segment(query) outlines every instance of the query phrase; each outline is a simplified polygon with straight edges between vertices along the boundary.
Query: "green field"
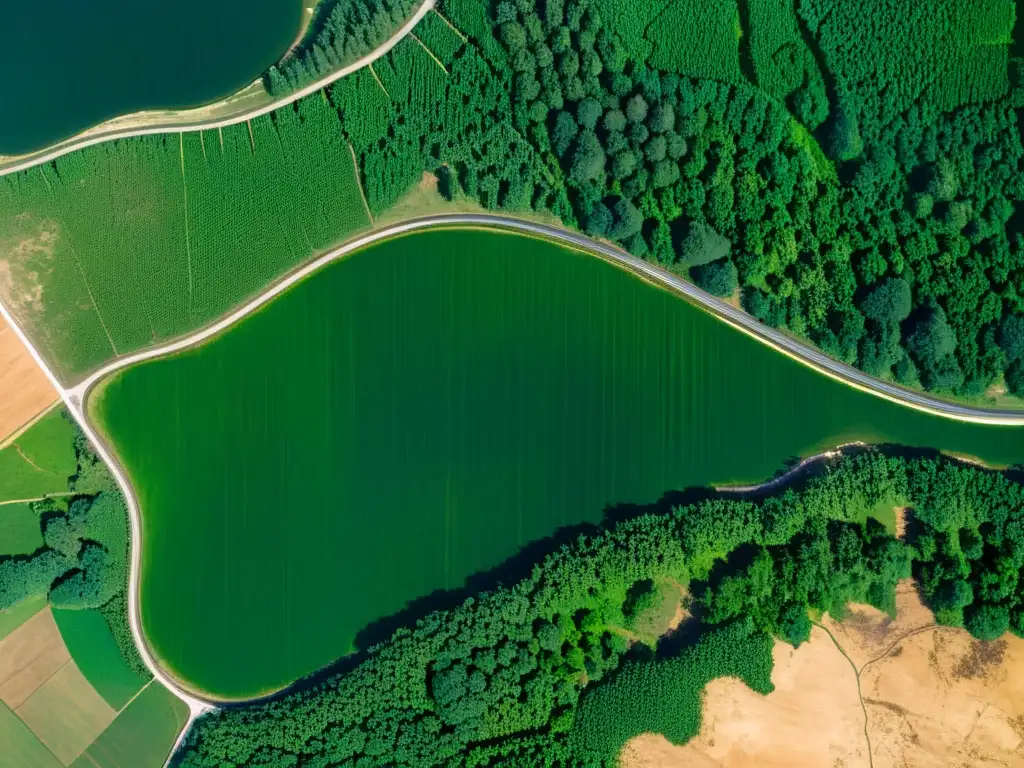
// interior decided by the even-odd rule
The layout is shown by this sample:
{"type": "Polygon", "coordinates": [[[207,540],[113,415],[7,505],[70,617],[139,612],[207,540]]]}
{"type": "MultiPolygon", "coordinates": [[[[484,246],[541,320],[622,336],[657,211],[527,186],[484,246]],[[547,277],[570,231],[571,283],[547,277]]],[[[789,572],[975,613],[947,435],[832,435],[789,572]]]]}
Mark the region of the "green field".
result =
{"type": "Polygon", "coordinates": [[[443,231],[392,240],[326,268],[212,343],[168,359],[153,361],[118,374],[90,404],[136,484],[143,512],[142,619],[157,656],[182,680],[217,695],[240,697],[275,689],[349,651],[361,628],[436,590],[453,589],[563,526],[599,520],[612,504],[654,502],[666,491],[706,483],[757,482],[784,468],[789,461],[852,440],[941,448],[1003,464],[1024,462],[1024,431],[964,424],[929,416],[840,385],[752,340],[673,296],[595,258],[535,240],[479,231],[443,231]]]}
{"type": "Polygon", "coordinates": [[[66,492],[68,478],[77,470],[73,444],[73,428],[58,408],[49,413],[0,452],[0,500],[35,499],[47,494],[66,492]]]}
{"type": "Polygon", "coordinates": [[[119,710],[146,684],[146,679],[141,677],[129,668],[123,659],[106,620],[98,610],[64,610],[54,609],[53,614],[69,652],[82,673],[92,686],[113,709],[119,710]]]}
{"type": "Polygon", "coordinates": [[[114,721],[73,764],[71,768],[161,768],[177,736],[187,719],[188,713],[187,707],[159,684],[153,683],[148,686],[114,721]]]}
{"type": "Polygon", "coordinates": [[[60,768],[61,764],[57,759],[39,740],[25,724],[8,708],[0,702],[0,764],[0,768],[60,768]]]}
{"type": "Polygon", "coordinates": [[[368,223],[360,198],[351,154],[328,104],[319,97],[295,108],[220,130],[126,140],[65,156],[46,166],[0,178],[0,250],[18,250],[22,257],[11,264],[11,280],[23,290],[9,304],[32,339],[66,379],[76,378],[110,358],[192,330],[235,306],[296,265],[368,223]]]}
{"type": "Polygon", "coordinates": [[[41,595],[23,601],[13,608],[0,612],[0,640],[5,637],[30,618],[45,607],[46,603],[45,597],[41,595]]]}
{"type": "Polygon", "coordinates": [[[29,504],[25,503],[0,504],[0,556],[30,554],[43,545],[40,520],[29,504]]]}

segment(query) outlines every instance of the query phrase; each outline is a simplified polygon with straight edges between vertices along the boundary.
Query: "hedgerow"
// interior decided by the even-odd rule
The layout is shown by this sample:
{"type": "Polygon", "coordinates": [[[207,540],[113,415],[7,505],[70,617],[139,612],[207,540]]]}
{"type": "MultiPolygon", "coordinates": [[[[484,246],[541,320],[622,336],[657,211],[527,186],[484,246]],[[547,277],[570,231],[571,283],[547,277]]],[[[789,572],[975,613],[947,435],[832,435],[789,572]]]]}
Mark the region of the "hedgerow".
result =
{"type": "Polygon", "coordinates": [[[1024,633],[1020,571],[1024,557],[1024,488],[1003,475],[940,460],[911,460],[868,453],[836,461],[824,475],[759,501],[716,498],[628,520],[565,545],[536,564],[525,579],[475,595],[456,608],[427,615],[374,648],[348,670],[270,702],[218,712],[200,719],[177,760],[183,766],[345,765],[372,766],[592,765],[611,762],[623,742],[639,731],[659,729],[682,741],[699,727],[699,689],[720,673],[740,675],[757,690],[769,691],[772,634],[796,645],[810,636],[809,609],[841,615],[848,601],[866,602],[891,610],[896,582],[914,572],[942,621],[960,623],[982,638],[1010,627],[1024,633]],[[689,586],[703,641],[692,650],[660,648],[657,662],[629,647],[626,637],[638,585],[669,581],[689,586]],[[869,514],[895,504],[910,504],[915,512],[908,540],[898,540],[869,514]],[[945,558],[971,562],[970,573],[950,567],[945,558]],[[955,596],[957,612],[941,601],[949,594],[955,596]]]}

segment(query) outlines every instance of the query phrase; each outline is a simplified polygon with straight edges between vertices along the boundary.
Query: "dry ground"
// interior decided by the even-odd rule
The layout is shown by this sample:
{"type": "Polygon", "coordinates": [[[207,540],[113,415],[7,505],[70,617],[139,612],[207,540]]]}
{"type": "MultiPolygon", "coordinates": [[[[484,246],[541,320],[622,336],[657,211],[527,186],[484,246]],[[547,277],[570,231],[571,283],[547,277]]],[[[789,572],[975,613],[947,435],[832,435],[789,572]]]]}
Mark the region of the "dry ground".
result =
{"type": "Polygon", "coordinates": [[[58,398],[57,392],[29,354],[12,329],[0,317],[0,445],[9,436],[51,406],[58,398]]]}
{"type": "Polygon", "coordinates": [[[895,619],[867,606],[854,606],[841,623],[826,618],[823,623],[851,660],[847,662],[823,629],[816,628],[810,642],[794,650],[780,643],[775,646],[774,693],[764,698],[734,680],[717,680],[708,687],[705,700],[705,721],[698,737],[683,747],[672,746],[660,735],[648,734],[635,739],[623,750],[622,768],[790,766],[797,768],[919,768],[947,766],[953,768],[1024,767],[1024,641],[1011,635],[993,643],[980,643],[961,630],[935,628],[932,614],[922,605],[911,584],[905,582],[898,591],[895,619]],[[858,668],[871,746],[870,760],[852,662],[858,668]]]}
{"type": "Polygon", "coordinates": [[[70,656],[50,610],[47,606],[6,637],[0,640],[0,700],[12,709],[16,709],[47,680],[70,660],[70,656]]]}

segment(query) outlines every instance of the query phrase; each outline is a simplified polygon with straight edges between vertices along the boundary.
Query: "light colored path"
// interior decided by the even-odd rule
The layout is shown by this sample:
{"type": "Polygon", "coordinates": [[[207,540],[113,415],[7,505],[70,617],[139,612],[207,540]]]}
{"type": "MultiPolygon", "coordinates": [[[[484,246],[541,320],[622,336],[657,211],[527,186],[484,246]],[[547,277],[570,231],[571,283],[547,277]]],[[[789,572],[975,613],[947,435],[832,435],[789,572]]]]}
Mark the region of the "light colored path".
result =
{"type": "Polygon", "coordinates": [[[0,164],[0,176],[21,171],[44,164],[77,150],[114,140],[146,135],[176,132],[180,133],[222,128],[248,121],[271,112],[296,101],[370,64],[385,55],[408,35],[424,16],[434,8],[437,0],[425,0],[418,9],[393,36],[373,51],[341,69],[331,72],[305,87],[291,94],[255,109],[245,110],[231,116],[184,123],[167,121],[141,127],[116,127],[69,139],[47,149],[0,164]]]}
{"type": "Polygon", "coordinates": [[[306,264],[220,320],[188,336],[117,359],[71,388],[64,387],[1,302],[0,313],[17,335],[58,392],[100,456],[109,467],[125,497],[131,524],[131,549],[128,604],[131,631],[145,665],[156,678],[190,707],[190,718],[178,744],[194,718],[224,702],[191,691],[162,670],[150,650],[140,625],[139,586],[141,558],[141,519],[138,501],[123,469],[103,439],[88,420],[84,404],[89,391],[103,378],[138,363],[182,351],[215,337],[329,263],[375,243],[401,235],[446,227],[477,227],[538,237],[596,255],[631,271],[652,282],[672,290],[754,338],[820,372],[863,391],[932,414],[956,420],[1002,425],[1024,425],[1024,413],[968,406],[948,402],[871,377],[769,327],[675,275],[636,258],[614,246],[559,227],[491,214],[460,213],[429,216],[390,225],[349,241],[306,264]]]}
{"type": "Polygon", "coordinates": [[[146,360],[180,351],[212,338],[327,264],[369,245],[395,236],[441,227],[480,227],[540,237],[596,255],[626,268],[651,282],[669,288],[738,329],[794,359],[824,374],[861,390],[930,414],[967,422],[1024,426],[1024,412],[975,406],[951,402],[875,378],[846,364],[834,360],[818,350],[776,329],[764,325],[747,313],[704,291],[681,277],[635,257],[609,243],[595,241],[585,235],[556,226],[492,214],[458,213],[433,215],[389,225],[350,241],[318,257],[269,288],[263,293],[216,322],[186,337],[119,358],[101,368],[66,393],[79,407],[90,388],[101,379],[116,371],[146,360]]]}

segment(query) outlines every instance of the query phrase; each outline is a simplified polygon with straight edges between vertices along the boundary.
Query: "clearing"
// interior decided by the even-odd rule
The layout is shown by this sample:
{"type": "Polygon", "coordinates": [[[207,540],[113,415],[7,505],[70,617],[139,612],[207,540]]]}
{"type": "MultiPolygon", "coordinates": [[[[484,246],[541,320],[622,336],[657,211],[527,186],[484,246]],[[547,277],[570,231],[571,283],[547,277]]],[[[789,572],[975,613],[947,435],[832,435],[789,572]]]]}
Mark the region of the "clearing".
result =
{"type": "Polygon", "coordinates": [[[698,736],[683,747],[674,746],[658,734],[644,734],[628,743],[621,756],[622,768],[789,766],[843,766],[847,768],[911,768],[1024,764],[1024,640],[1011,635],[990,643],[978,642],[962,630],[934,627],[934,618],[908,581],[898,589],[896,618],[866,606],[853,606],[843,622],[823,622],[859,671],[872,754],[869,759],[854,671],[824,630],[815,628],[811,641],[794,650],[779,642],[775,647],[774,693],[762,697],[735,680],[716,680],[706,689],[703,728],[698,736]]]}

